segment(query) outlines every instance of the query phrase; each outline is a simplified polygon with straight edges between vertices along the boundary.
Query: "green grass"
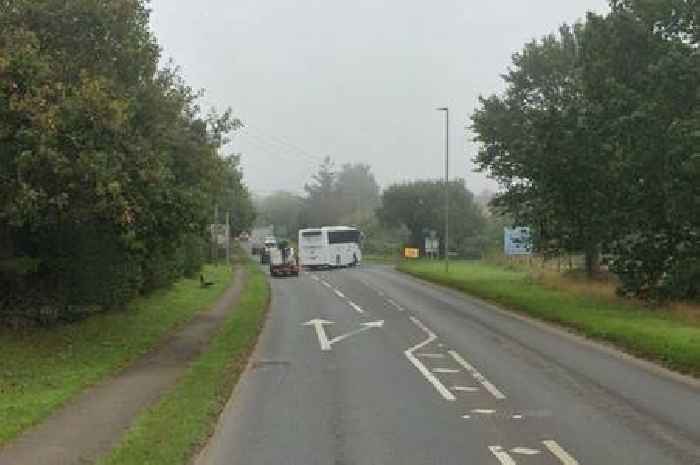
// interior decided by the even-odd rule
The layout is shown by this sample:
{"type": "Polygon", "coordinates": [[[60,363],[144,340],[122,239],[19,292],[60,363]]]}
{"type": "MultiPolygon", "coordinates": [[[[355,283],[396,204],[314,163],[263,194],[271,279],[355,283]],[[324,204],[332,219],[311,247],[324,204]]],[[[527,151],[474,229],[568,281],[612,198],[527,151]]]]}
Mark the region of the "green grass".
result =
{"type": "Polygon", "coordinates": [[[660,362],[673,369],[696,376],[700,375],[700,325],[696,320],[663,308],[651,309],[634,302],[576,290],[558,289],[534,279],[525,271],[515,271],[479,262],[453,262],[450,266],[450,274],[445,274],[442,262],[415,261],[401,263],[399,270],[423,279],[457,289],[466,293],[494,302],[537,318],[572,328],[589,337],[610,342],[636,355],[660,362]]]}
{"type": "Polygon", "coordinates": [[[176,465],[189,463],[193,455],[206,440],[213,430],[219,414],[239,377],[254,346],[265,315],[269,298],[269,291],[266,279],[255,264],[248,263],[249,278],[237,307],[214,338],[211,344],[173,389],[156,404],[140,416],[117,448],[97,463],[101,465],[128,465],[137,464],[160,465],[176,465]]]}
{"type": "Polygon", "coordinates": [[[43,329],[29,329],[20,331],[0,330],[0,345],[2,352],[0,369],[0,444],[6,443],[24,430],[40,422],[78,392],[112,374],[149,350],[163,338],[165,334],[188,321],[199,311],[213,304],[231,282],[231,269],[226,266],[208,266],[205,270],[206,279],[216,282],[214,286],[201,290],[198,279],[184,279],[169,288],[135,300],[125,310],[98,314],[76,324],[43,329]]]}

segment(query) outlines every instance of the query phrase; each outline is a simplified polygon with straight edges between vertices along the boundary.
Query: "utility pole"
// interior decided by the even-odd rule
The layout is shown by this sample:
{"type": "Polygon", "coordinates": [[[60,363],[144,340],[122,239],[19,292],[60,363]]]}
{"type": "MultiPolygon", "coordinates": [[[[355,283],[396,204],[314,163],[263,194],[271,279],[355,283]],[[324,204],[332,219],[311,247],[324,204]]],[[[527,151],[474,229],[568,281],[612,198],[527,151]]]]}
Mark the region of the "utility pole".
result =
{"type": "Polygon", "coordinates": [[[218,221],[219,213],[218,204],[215,204],[214,219],[214,223],[211,228],[212,244],[212,257],[213,263],[218,263],[218,221]]]}
{"type": "Polygon", "coordinates": [[[445,272],[449,274],[449,107],[442,107],[437,109],[439,111],[443,111],[445,114],[445,145],[444,149],[445,155],[445,222],[444,243],[445,272]]]}
{"type": "Polygon", "coordinates": [[[230,265],[231,261],[231,250],[230,243],[231,239],[230,228],[230,211],[227,211],[226,216],[226,255],[227,265],[230,265]]]}

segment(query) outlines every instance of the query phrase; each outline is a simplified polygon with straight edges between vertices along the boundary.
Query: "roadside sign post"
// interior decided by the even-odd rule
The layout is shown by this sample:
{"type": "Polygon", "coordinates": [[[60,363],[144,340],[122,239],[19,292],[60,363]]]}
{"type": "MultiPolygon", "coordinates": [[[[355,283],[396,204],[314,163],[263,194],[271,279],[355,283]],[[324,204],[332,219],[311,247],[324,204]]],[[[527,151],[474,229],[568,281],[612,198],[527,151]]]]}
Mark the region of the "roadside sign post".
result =
{"type": "Polygon", "coordinates": [[[510,228],[506,227],[504,230],[504,252],[506,256],[532,256],[532,245],[531,232],[529,227],[518,227],[510,228]]]}

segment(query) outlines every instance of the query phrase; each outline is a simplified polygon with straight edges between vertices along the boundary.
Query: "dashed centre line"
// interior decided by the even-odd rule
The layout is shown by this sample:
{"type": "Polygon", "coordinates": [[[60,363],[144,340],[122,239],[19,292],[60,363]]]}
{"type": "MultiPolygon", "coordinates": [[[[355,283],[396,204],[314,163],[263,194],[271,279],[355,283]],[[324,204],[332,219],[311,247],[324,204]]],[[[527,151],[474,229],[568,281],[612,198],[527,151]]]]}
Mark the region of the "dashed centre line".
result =
{"type": "Polygon", "coordinates": [[[343,294],[340,290],[336,289],[334,289],[335,294],[342,299],[344,299],[346,298],[345,294],[343,294]]]}

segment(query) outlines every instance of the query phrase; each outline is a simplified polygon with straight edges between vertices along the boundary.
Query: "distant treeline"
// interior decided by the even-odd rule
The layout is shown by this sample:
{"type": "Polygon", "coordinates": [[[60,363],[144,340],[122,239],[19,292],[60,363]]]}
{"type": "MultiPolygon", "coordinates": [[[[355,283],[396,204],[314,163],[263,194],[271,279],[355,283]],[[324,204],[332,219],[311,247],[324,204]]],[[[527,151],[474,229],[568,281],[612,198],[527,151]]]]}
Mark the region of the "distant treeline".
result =
{"type": "MultiPolygon", "coordinates": [[[[369,254],[398,255],[404,246],[424,248],[425,238],[434,235],[442,238],[444,227],[445,184],[440,180],[419,180],[392,185],[382,192],[368,164],[345,164],[338,170],[327,157],[305,187],[305,195],[297,195],[286,192],[278,192],[256,201],[259,225],[274,225],[277,235],[295,238],[298,229],[328,225],[352,225],[360,228],[364,234],[363,251],[369,254]]],[[[488,218],[462,180],[455,180],[450,183],[450,219],[452,235],[451,250],[465,258],[480,258],[486,250],[501,247],[503,221],[498,218],[488,218]]]]}
{"type": "Polygon", "coordinates": [[[693,0],[614,0],[607,15],[588,14],[585,22],[560,28],[560,32],[529,43],[513,57],[513,64],[505,76],[506,92],[482,99],[473,119],[473,128],[482,147],[476,159],[479,168],[497,179],[504,190],[493,203],[496,208],[513,216],[516,223],[532,225],[537,234],[537,248],[544,253],[586,252],[588,272],[595,273],[601,255],[609,261],[610,268],[620,279],[622,293],[653,298],[696,298],[700,296],[700,4],[693,0]]]}
{"type": "Polygon", "coordinates": [[[121,306],[136,294],[167,285],[182,275],[198,272],[208,251],[207,224],[212,222],[214,205],[233,214],[234,231],[247,228],[253,219],[252,205],[240,174],[238,158],[218,155],[227,133],[241,124],[228,113],[202,117],[196,102],[198,95],[189,88],[172,65],[159,70],[160,50],[150,28],[146,0],[85,1],[81,0],[11,0],[0,3],[0,323],[21,320],[53,321],[79,317],[82,313],[121,306]]]}

